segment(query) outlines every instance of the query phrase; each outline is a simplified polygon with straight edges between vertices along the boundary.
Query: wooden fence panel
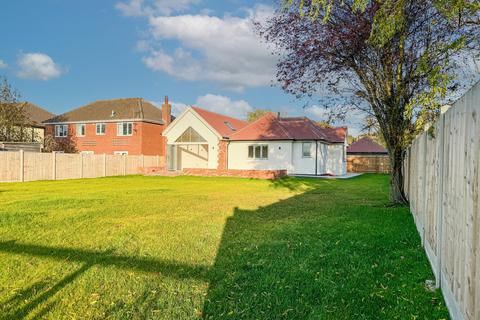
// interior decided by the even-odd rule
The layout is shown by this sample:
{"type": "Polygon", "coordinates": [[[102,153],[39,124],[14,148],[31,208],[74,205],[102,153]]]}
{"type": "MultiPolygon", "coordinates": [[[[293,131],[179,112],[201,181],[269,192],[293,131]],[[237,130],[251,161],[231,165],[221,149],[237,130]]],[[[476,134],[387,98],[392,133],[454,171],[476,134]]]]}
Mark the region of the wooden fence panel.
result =
{"type": "Polygon", "coordinates": [[[24,152],[24,181],[49,180],[53,180],[53,155],[48,153],[36,153],[24,152]]]}
{"type": "Polygon", "coordinates": [[[347,155],[347,172],[372,173],[389,173],[391,169],[390,166],[390,160],[388,155],[347,155]]]}
{"type": "Polygon", "coordinates": [[[126,156],[122,155],[106,155],[107,162],[106,171],[106,176],[118,176],[125,175],[125,166],[126,156]]]}
{"type": "Polygon", "coordinates": [[[126,174],[137,174],[141,173],[141,169],[143,166],[142,160],[142,156],[129,156],[127,159],[126,166],[127,164],[126,170],[126,174]]]}
{"type": "Polygon", "coordinates": [[[145,156],[144,159],[144,166],[147,168],[151,167],[155,167],[159,166],[158,161],[159,157],[157,156],[145,156]]]}
{"type": "Polygon", "coordinates": [[[164,157],[158,156],[152,156],[106,155],[43,153],[35,153],[19,151],[12,152],[7,151],[5,152],[0,152],[0,182],[14,182],[44,180],[56,180],[69,179],[92,178],[108,176],[118,176],[136,174],[142,174],[144,168],[159,167],[160,169],[165,168],[165,161],[164,157]]]}
{"type": "Polygon", "coordinates": [[[8,182],[13,181],[20,181],[20,173],[21,169],[20,162],[20,152],[0,152],[0,181],[4,181],[8,182]]]}
{"type": "Polygon", "coordinates": [[[82,163],[83,165],[83,169],[82,178],[91,178],[102,177],[104,173],[104,156],[102,155],[96,155],[84,154],[82,163]]]}
{"type": "Polygon", "coordinates": [[[73,179],[78,179],[82,178],[82,156],[77,154],[56,154],[56,180],[73,179]]]}
{"type": "Polygon", "coordinates": [[[409,163],[404,165],[406,177],[405,183],[412,213],[419,231],[422,237],[425,248],[439,285],[443,293],[452,318],[473,320],[480,319],[480,202],[479,198],[480,178],[480,82],[455,103],[453,107],[442,115],[431,130],[418,136],[409,148],[405,159],[409,163]]]}

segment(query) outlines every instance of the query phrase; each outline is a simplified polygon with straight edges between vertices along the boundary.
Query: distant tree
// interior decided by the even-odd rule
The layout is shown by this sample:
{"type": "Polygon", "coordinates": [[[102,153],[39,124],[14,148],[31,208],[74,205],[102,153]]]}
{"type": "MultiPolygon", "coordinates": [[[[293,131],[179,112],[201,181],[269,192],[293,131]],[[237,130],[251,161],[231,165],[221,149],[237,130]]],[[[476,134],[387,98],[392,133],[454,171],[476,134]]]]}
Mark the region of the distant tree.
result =
{"type": "Polygon", "coordinates": [[[0,141],[17,142],[31,142],[32,138],[32,132],[28,115],[25,109],[24,103],[19,101],[20,96],[18,92],[13,89],[6,78],[0,78],[0,141]]]}
{"type": "Polygon", "coordinates": [[[257,109],[253,111],[247,113],[247,121],[249,122],[253,122],[260,118],[266,114],[273,111],[266,109],[257,109]]]}
{"type": "Polygon", "coordinates": [[[71,135],[66,136],[68,137],[56,138],[50,134],[49,134],[45,136],[44,141],[44,147],[43,151],[46,152],[54,152],[73,153],[77,153],[78,151],[76,147],[76,143],[74,139],[71,135]]]}
{"type": "Polygon", "coordinates": [[[479,48],[479,28],[475,23],[478,12],[478,1],[446,0],[387,0],[383,1],[361,0],[290,0],[266,24],[258,25],[260,34],[269,42],[274,44],[280,58],[277,68],[277,78],[285,91],[300,98],[332,94],[342,97],[376,119],[388,150],[392,167],[390,191],[392,203],[406,203],[403,181],[402,164],[404,151],[419,128],[436,117],[439,111],[440,100],[444,99],[448,88],[455,88],[453,64],[456,58],[476,53],[479,48]],[[455,12],[459,19],[454,20],[451,12],[455,12]],[[438,4],[451,5],[448,10],[438,4]]]}
{"type": "Polygon", "coordinates": [[[329,123],[331,122],[325,121],[317,121],[316,124],[322,128],[330,128],[334,127],[329,123]]]}

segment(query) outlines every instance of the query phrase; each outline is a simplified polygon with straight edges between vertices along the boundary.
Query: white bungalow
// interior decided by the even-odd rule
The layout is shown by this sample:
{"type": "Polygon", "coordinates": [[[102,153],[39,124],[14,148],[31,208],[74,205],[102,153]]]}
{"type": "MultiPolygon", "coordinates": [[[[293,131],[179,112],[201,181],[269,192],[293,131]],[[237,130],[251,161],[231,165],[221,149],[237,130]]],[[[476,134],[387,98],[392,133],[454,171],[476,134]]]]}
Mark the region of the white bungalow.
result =
{"type": "Polygon", "coordinates": [[[226,170],[286,170],[289,175],[342,175],[346,173],[346,142],[347,132],[346,128],[321,128],[308,118],[302,117],[295,118],[281,117],[273,113],[269,113],[256,121],[251,123],[215,113],[196,107],[191,107],[187,109],[164,130],[163,135],[167,141],[167,166],[169,170],[179,170],[195,168],[226,170]]]}

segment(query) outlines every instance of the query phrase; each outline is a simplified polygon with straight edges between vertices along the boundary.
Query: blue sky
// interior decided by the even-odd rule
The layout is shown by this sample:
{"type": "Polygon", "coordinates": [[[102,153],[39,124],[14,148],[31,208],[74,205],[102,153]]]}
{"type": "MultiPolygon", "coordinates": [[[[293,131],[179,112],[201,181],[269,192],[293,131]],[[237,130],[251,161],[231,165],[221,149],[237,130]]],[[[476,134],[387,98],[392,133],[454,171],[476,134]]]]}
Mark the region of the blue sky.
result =
{"type": "MultiPolygon", "coordinates": [[[[272,12],[273,1],[251,1],[229,0],[218,1],[198,0],[34,0],[16,0],[3,2],[0,14],[0,25],[2,44],[0,51],[0,75],[4,75],[21,94],[23,100],[28,100],[55,113],[61,113],[96,100],[126,97],[141,97],[154,102],[161,102],[166,94],[174,104],[174,110],[178,113],[187,105],[194,104],[207,109],[243,118],[248,110],[263,108],[284,112],[290,115],[306,115],[318,121],[325,117],[325,110],[320,106],[309,106],[303,109],[304,104],[271,85],[275,71],[275,59],[265,44],[261,43],[250,27],[252,18],[259,20],[264,19],[272,12]]],[[[353,133],[358,132],[360,116],[356,115],[347,121],[353,133]]]]}

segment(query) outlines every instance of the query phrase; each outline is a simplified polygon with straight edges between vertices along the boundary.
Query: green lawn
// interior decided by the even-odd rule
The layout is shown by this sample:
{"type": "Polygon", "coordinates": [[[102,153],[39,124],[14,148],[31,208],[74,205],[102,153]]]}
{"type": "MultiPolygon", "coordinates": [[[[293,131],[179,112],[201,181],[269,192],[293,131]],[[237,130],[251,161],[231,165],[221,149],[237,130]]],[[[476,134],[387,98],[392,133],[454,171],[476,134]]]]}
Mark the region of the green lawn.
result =
{"type": "Polygon", "coordinates": [[[126,177],[0,185],[0,319],[194,319],[198,318],[215,319],[445,319],[449,317],[440,293],[429,292],[424,286],[425,280],[434,279],[408,209],[388,206],[388,176],[367,175],[348,180],[284,179],[275,182],[232,178],[168,177],[126,177]]]}

